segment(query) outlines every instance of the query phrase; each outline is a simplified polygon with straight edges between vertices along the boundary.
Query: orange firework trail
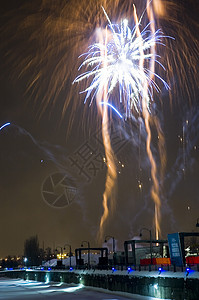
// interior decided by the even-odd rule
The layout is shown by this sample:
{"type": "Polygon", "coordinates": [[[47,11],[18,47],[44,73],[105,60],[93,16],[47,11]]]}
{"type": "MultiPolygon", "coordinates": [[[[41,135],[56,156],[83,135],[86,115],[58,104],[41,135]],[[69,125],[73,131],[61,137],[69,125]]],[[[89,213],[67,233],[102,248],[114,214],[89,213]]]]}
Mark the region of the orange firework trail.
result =
{"type": "Polygon", "coordinates": [[[155,219],[154,217],[155,225],[155,231],[156,239],[158,240],[160,232],[160,216],[161,218],[160,211],[161,203],[159,193],[159,185],[157,177],[157,168],[155,160],[152,153],[150,145],[151,145],[151,138],[150,121],[149,123],[150,116],[144,104],[143,106],[143,114],[145,122],[146,132],[147,130],[147,136],[146,147],[148,155],[151,165],[151,174],[153,185],[151,189],[151,195],[153,200],[155,204],[155,219]]]}
{"type": "MultiPolygon", "coordinates": [[[[109,215],[109,201],[110,203],[112,213],[115,206],[116,188],[117,172],[116,168],[114,155],[111,144],[109,132],[108,128],[109,126],[108,107],[106,104],[108,103],[107,92],[108,87],[106,83],[98,93],[96,97],[97,101],[98,108],[102,116],[102,135],[106,158],[107,170],[105,188],[103,195],[103,207],[104,211],[100,221],[100,226],[98,234],[98,239],[101,243],[103,241],[104,233],[104,228],[105,222],[109,215]],[[102,99],[105,105],[101,105],[102,99]]],[[[107,47],[106,49],[108,35],[106,27],[104,49],[101,49],[101,55],[103,58],[103,67],[106,71],[107,65],[107,47]]],[[[100,34],[100,42],[103,46],[103,34],[100,34]]]]}
{"type": "MultiPolygon", "coordinates": [[[[145,124],[148,136],[147,139],[147,151],[151,165],[151,174],[153,182],[153,185],[151,191],[152,198],[155,204],[155,231],[156,239],[158,240],[160,232],[160,210],[161,202],[159,194],[159,185],[157,177],[157,168],[155,160],[154,160],[150,146],[151,140],[151,134],[150,130],[149,115],[147,110],[147,113],[144,109],[145,120],[145,124]]],[[[155,33],[155,23],[153,10],[149,0],[147,0],[147,12],[150,23],[150,27],[152,32],[155,33]]],[[[151,48],[152,58],[150,62],[151,76],[151,81],[154,77],[155,69],[155,54],[156,50],[155,47],[155,43],[151,48]]],[[[162,148],[162,144],[164,144],[164,138],[161,134],[161,139],[159,139],[159,147],[162,148]]],[[[157,127],[159,132],[160,130],[159,126],[157,127]]]]}
{"type": "MultiPolygon", "coordinates": [[[[155,204],[155,219],[154,217],[155,225],[155,229],[156,239],[160,238],[159,237],[160,229],[160,209],[161,203],[159,195],[159,186],[157,176],[157,169],[156,165],[151,149],[151,136],[150,121],[150,117],[147,104],[148,102],[148,87],[150,83],[146,79],[144,72],[144,56],[143,45],[141,44],[139,49],[140,53],[140,62],[139,60],[140,69],[143,74],[142,76],[143,80],[142,85],[143,83],[142,106],[142,113],[144,118],[146,131],[147,133],[146,148],[149,159],[151,166],[151,174],[153,185],[151,189],[151,195],[153,200],[155,204]]],[[[152,57],[150,64],[151,75],[150,80],[153,80],[155,67],[155,42],[154,45],[151,47],[152,57]]],[[[136,32],[138,37],[142,38],[142,36],[139,27],[139,22],[136,11],[136,9],[134,6],[134,18],[136,26],[136,32]]],[[[149,2],[147,8],[147,9],[152,28],[153,34],[155,31],[153,16],[152,10],[149,7],[149,2]]]]}
{"type": "Polygon", "coordinates": [[[158,146],[160,161],[160,180],[159,185],[162,185],[164,178],[165,171],[167,159],[166,150],[165,140],[163,132],[161,127],[160,120],[155,116],[153,116],[153,118],[151,120],[152,123],[154,123],[157,131],[158,139],[158,146]]]}

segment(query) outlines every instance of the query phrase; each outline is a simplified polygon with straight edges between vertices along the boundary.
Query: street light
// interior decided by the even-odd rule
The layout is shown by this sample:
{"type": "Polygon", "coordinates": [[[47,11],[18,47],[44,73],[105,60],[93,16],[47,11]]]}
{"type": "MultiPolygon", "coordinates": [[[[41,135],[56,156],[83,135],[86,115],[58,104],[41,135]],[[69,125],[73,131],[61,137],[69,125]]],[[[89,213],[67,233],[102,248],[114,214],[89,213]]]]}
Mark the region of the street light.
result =
{"type": "Polygon", "coordinates": [[[90,252],[89,247],[90,249],[90,245],[89,241],[82,241],[81,243],[81,247],[83,247],[83,243],[87,243],[88,247],[88,267],[90,267],[90,252]]]}
{"type": "Polygon", "coordinates": [[[196,227],[199,227],[199,217],[197,220],[196,227]]]}
{"type": "Polygon", "coordinates": [[[140,231],[140,238],[142,235],[142,231],[145,230],[149,232],[150,234],[150,250],[151,262],[151,266],[153,264],[152,255],[152,235],[151,230],[146,228],[142,228],[140,231]]]}
{"type": "Polygon", "coordinates": [[[67,244],[64,245],[64,249],[65,251],[65,246],[68,246],[69,247],[69,251],[70,265],[70,269],[71,267],[71,245],[67,244]]]}
{"type": "Polygon", "coordinates": [[[27,265],[28,258],[26,256],[24,259],[25,268],[27,265]]]}
{"type": "Polygon", "coordinates": [[[113,254],[115,253],[115,238],[112,236],[106,236],[104,242],[107,243],[107,240],[111,238],[112,238],[113,254]]]}

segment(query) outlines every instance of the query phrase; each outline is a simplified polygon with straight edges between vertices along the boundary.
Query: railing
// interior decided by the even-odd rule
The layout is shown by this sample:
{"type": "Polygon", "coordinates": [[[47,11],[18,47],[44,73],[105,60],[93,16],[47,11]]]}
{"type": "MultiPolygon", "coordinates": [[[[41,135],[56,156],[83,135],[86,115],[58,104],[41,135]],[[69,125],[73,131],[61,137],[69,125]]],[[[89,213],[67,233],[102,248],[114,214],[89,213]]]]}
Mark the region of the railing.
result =
{"type": "Polygon", "coordinates": [[[79,266],[81,267],[76,266],[72,269],[77,270],[90,270],[88,269],[95,270],[112,270],[113,272],[118,271],[130,271],[128,272],[135,271],[150,271],[148,272],[155,271],[162,272],[166,271],[177,272],[183,272],[198,271],[199,273],[199,264],[194,264],[196,265],[190,265],[179,267],[180,266],[170,265],[131,265],[125,266],[125,265],[97,266],[92,266],[89,268],[86,266],[79,266]]]}
{"type": "Polygon", "coordinates": [[[99,270],[110,271],[114,272],[119,271],[128,271],[128,273],[135,271],[149,271],[149,272],[153,271],[157,271],[161,273],[165,271],[176,272],[188,272],[195,271],[199,272],[199,264],[189,265],[178,267],[180,266],[170,265],[128,265],[128,266],[119,264],[121,265],[107,265],[109,266],[92,265],[88,267],[88,265],[74,266],[68,267],[70,266],[62,266],[62,268],[56,267],[38,267],[18,268],[2,268],[1,267],[0,272],[11,271],[20,271],[27,270],[44,271],[59,270],[57,271],[63,270],[67,271],[80,270],[93,270],[91,271],[99,270]]]}

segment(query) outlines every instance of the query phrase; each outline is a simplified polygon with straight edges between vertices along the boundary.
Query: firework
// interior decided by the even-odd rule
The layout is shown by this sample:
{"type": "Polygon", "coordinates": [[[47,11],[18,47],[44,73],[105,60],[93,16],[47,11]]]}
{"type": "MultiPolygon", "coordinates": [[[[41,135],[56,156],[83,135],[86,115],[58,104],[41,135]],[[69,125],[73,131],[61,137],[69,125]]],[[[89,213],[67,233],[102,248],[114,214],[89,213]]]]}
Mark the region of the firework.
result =
{"type": "MultiPolygon", "coordinates": [[[[121,19],[128,18],[130,24],[132,19],[132,6],[133,2],[129,1],[111,0],[85,0],[80,1],[74,0],[65,1],[59,0],[55,1],[43,0],[36,4],[24,1],[24,5],[20,6],[17,11],[11,11],[9,15],[5,18],[4,26],[0,27],[1,41],[1,48],[6,54],[6,60],[12,67],[13,80],[21,78],[25,80],[29,96],[40,104],[41,113],[44,112],[47,106],[53,109],[56,101],[59,101],[59,106],[64,114],[69,106],[73,106],[70,123],[71,126],[77,107],[81,105],[79,99],[77,90],[70,86],[74,78],[79,65],[77,58],[80,54],[85,52],[88,46],[92,44],[96,37],[99,28],[105,28],[107,23],[107,19],[100,5],[102,5],[114,23],[118,24],[121,19]]],[[[189,15],[183,6],[175,1],[169,0],[154,0],[150,2],[154,12],[154,17],[158,28],[162,28],[165,35],[171,36],[175,36],[176,42],[171,39],[164,40],[166,47],[164,53],[161,53],[163,65],[167,66],[166,73],[162,76],[172,89],[171,98],[180,99],[183,95],[193,99],[195,83],[197,83],[198,73],[197,67],[198,63],[198,40],[196,34],[198,25],[189,15]],[[189,74],[192,79],[188,78],[189,74]]],[[[148,22],[145,17],[141,18],[140,12],[144,11],[148,1],[144,0],[134,0],[143,28],[145,28],[148,22]]],[[[157,74],[161,74],[161,71],[156,63],[157,74]]]]}
{"type": "MultiPolygon", "coordinates": [[[[131,41],[127,42],[132,37],[140,43],[137,50],[139,57],[144,43],[154,40],[148,49],[144,49],[141,58],[143,65],[137,60],[132,60],[141,76],[137,78],[131,77],[136,91],[132,94],[133,88],[129,87],[126,80],[120,80],[119,73],[124,74],[123,70],[117,74],[110,73],[107,92],[108,97],[99,97],[97,105],[99,110],[107,111],[111,104],[123,118],[122,121],[130,115],[135,121],[134,109],[140,117],[144,112],[143,103],[146,107],[144,120],[151,126],[155,127],[160,138],[158,142],[162,169],[165,168],[166,158],[163,133],[157,116],[150,114],[155,106],[159,109],[161,104],[163,109],[168,106],[167,96],[170,95],[172,108],[176,102],[186,98],[190,102],[194,102],[194,91],[198,81],[198,42],[197,35],[198,23],[193,20],[180,1],[164,0],[154,0],[150,2],[146,0],[135,0],[138,16],[137,26],[134,16],[134,26],[132,10],[133,2],[117,0],[85,0],[79,1],[75,0],[61,1],[40,0],[36,3],[24,0],[24,5],[20,6],[6,17],[0,30],[1,38],[1,49],[6,55],[6,61],[11,68],[14,80],[18,83],[22,77],[27,88],[29,98],[37,103],[36,108],[40,105],[41,113],[45,112],[47,107],[51,108],[52,113],[55,106],[60,108],[60,112],[63,116],[68,111],[70,116],[67,129],[71,128],[75,117],[80,106],[82,123],[87,125],[92,120],[97,120],[95,109],[95,105],[91,105],[89,111],[87,108],[100,90],[100,86],[86,91],[85,85],[89,88],[94,79],[93,84],[97,84],[97,78],[105,60],[104,53],[101,57],[104,62],[95,64],[96,70],[93,70],[95,65],[90,65],[87,72],[100,71],[81,80],[78,78],[79,85],[88,105],[82,105],[83,101],[80,101],[79,92],[71,83],[77,75],[77,70],[80,64],[77,58],[81,53],[87,53],[92,58],[91,52],[99,49],[99,43],[102,47],[101,55],[105,46],[105,32],[107,32],[107,44],[114,49],[113,61],[119,54],[116,41],[121,45],[131,45],[131,41]],[[154,28],[161,28],[165,36],[175,36],[176,40],[170,39],[164,39],[162,32],[154,28]],[[160,105],[150,105],[158,103],[156,91],[159,91],[159,87],[162,91],[159,98],[160,105]],[[167,92],[162,86],[168,88],[162,77],[172,89],[167,92]],[[165,49],[161,54],[161,66],[160,57],[155,53],[160,53],[160,49],[165,49]],[[121,37],[125,37],[125,29],[128,33],[124,41],[121,37]],[[87,45],[92,45],[97,48],[90,49],[87,45]],[[162,47],[162,39],[167,47],[162,47]],[[102,4],[107,14],[103,13],[102,4]],[[161,101],[165,96],[166,102],[161,101]],[[139,35],[138,28],[142,28],[139,35]],[[146,7],[146,13],[142,14],[146,7]],[[157,80],[159,86],[155,85],[157,80]],[[166,66],[165,71],[162,65],[166,66]],[[92,43],[97,40],[97,44],[92,43]],[[142,79],[145,87],[143,88],[142,79]]],[[[80,71],[87,67],[86,54],[79,57],[82,62],[80,71]]],[[[110,66],[108,60],[111,49],[110,47],[107,51],[107,68],[110,66]]],[[[128,46],[123,53],[124,55],[131,52],[128,46]]],[[[184,106],[181,102],[178,108],[181,113],[184,106]]],[[[144,136],[146,128],[146,122],[142,132],[144,136]]],[[[159,174],[163,183],[163,174],[159,174]]],[[[162,192],[156,189],[157,194],[162,192]]]]}
{"type": "Polygon", "coordinates": [[[6,123],[0,127],[0,131],[1,130],[7,126],[8,126],[12,123],[8,122],[6,123]]]}
{"type": "Polygon", "coordinates": [[[107,105],[113,109],[118,115],[122,120],[123,117],[115,107],[109,103],[103,102],[98,103],[102,105],[107,105]]]}
{"type": "MultiPolygon", "coordinates": [[[[89,51],[83,55],[85,59],[79,68],[80,71],[84,66],[89,70],[82,73],[73,81],[76,83],[86,79],[87,80],[92,77],[92,80],[89,86],[82,92],[86,94],[84,102],[90,99],[90,105],[98,92],[103,90],[105,85],[107,84],[107,96],[110,100],[112,94],[119,93],[119,103],[122,103],[125,109],[125,113],[126,117],[130,118],[133,110],[140,111],[142,108],[141,99],[143,99],[143,81],[146,80],[148,85],[147,98],[145,99],[148,110],[150,110],[150,104],[153,100],[153,87],[158,91],[160,90],[154,79],[152,77],[154,76],[160,80],[168,90],[168,85],[157,73],[156,75],[150,67],[150,60],[154,55],[151,51],[155,44],[162,44],[162,39],[164,36],[160,29],[152,33],[150,29],[150,23],[143,29],[140,35],[135,35],[140,25],[141,19],[134,27],[132,31],[129,27],[127,19],[122,20],[120,26],[112,24],[105,11],[106,16],[109,24],[108,29],[108,41],[106,45],[104,43],[97,43],[89,47],[89,51]],[[139,65],[141,59],[143,59],[145,63],[142,70],[139,65]],[[106,65],[104,68],[104,54],[105,50],[107,54],[106,60],[106,65]],[[144,55],[141,55],[141,50],[144,55]]],[[[155,61],[164,68],[159,61],[159,56],[155,54],[155,61]]]]}
{"type": "MultiPolygon", "coordinates": [[[[119,94],[119,104],[122,104],[125,110],[125,118],[131,118],[133,111],[142,112],[145,121],[145,125],[147,133],[147,151],[151,166],[151,172],[153,183],[151,194],[155,204],[155,220],[156,234],[157,240],[160,230],[160,208],[159,187],[156,172],[156,165],[150,148],[151,136],[149,121],[150,104],[153,100],[153,89],[160,90],[155,80],[157,78],[162,82],[166,89],[170,89],[168,85],[159,75],[154,72],[155,68],[155,62],[159,64],[164,69],[159,60],[160,56],[155,53],[155,44],[162,44],[163,33],[159,30],[155,31],[154,20],[150,10],[148,13],[150,22],[146,26],[141,32],[140,28],[141,20],[138,20],[135,6],[134,9],[134,16],[135,24],[132,30],[130,28],[126,19],[122,20],[120,26],[116,24],[112,24],[105,10],[102,8],[106,16],[108,23],[104,36],[102,30],[100,41],[90,46],[88,51],[83,55],[85,58],[79,68],[80,71],[85,66],[87,70],[75,78],[74,83],[77,83],[83,80],[91,81],[89,85],[81,92],[86,94],[84,102],[85,104],[89,98],[91,105],[95,97],[98,104],[103,103],[115,109],[110,103],[111,96],[119,94]],[[103,97],[104,102],[101,101],[103,97]]],[[[108,197],[110,198],[111,192],[114,188],[113,178],[116,181],[116,171],[109,136],[104,124],[108,121],[107,111],[100,109],[102,116],[102,130],[106,157],[109,157],[108,162],[108,168],[106,186],[103,198],[104,213],[101,220],[100,227],[101,229],[108,216],[108,197]]]]}

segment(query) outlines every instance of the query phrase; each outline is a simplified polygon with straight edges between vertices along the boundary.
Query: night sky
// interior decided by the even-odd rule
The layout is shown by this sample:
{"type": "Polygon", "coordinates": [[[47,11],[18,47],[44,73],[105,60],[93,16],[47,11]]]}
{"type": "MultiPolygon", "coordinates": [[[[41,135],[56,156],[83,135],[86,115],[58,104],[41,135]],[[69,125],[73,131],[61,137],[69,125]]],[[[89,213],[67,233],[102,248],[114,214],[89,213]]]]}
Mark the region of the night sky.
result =
{"type": "MultiPolygon", "coordinates": [[[[83,240],[89,241],[92,247],[98,246],[96,238],[102,213],[102,202],[106,173],[106,166],[103,161],[104,152],[95,103],[91,108],[83,103],[84,99],[79,93],[80,88],[76,85],[72,85],[79,64],[78,57],[94,39],[95,16],[96,12],[90,8],[90,1],[81,1],[88,4],[88,11],[84,11],[84,15],[78,15],[81,11],[78,7],[78,1],[66,1],[67,11],[62,1],[8,1],[1,4],[0,55],[0,101],[1,105],[0,116],[0,127],[8,121],[12,124],[0,130],[0,256],[23,254],[24,240],[37,233],[41,246],[50,247],[62,246],[66,243],[71,244],[73,249],[80,246],[83,240]],[[68,24],[74,13],[75,18],[70,28],[68,24]],[[39,73],[38,81],[28,88],[39,73]],[[78,8],[75,15],[75,4],[78,8]]],[[[163,89],[155,99],[152,113],[159,119],[165,139],[165,146],[167,154],[167,162],[161,186],[161,209],[162,217],[161,224],[162,238],[167,238],[167,233],[197,230],[195,226],[199,213],[199,119],[198,64],[199,26],[198,20],[199,8],[199,0],[191,1],[185,0],[180,2],[174,21],[169,23],[166,18],[159,20],[164,32],[175,37],[176,44],[170,52],[173,71],[168,74],[171,93],[163,89]]],[[[122,249],[124,241],[139,235],[141,227],[151,228],[154,236],[154,204],[150,195],[151,182],[150,167],[145,148],[146,136],[142,121],[136,116],[133,120],[123,122],[119,121],[117,116],[113,116],[111,133],[113,148],[117,156],[118,182],[116,208],[106,224],[105,235],[111,235],[115,237],[118,249],[122,249]]],[[[152,150],[159,168],[160,162],[157,146],[158,139],[156,130],[152,128],[152,150]]],[[[114,12],[108,7],[107,10],[111,18],[119,8],[113,7],[114,12]]],[[[164,64],[167,69],[166,58],[164,64]]],[[[165,46],[164,51],[169,51],[165,46]]]]}

